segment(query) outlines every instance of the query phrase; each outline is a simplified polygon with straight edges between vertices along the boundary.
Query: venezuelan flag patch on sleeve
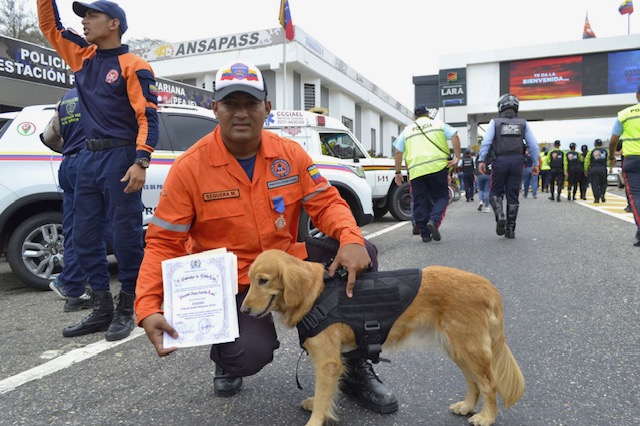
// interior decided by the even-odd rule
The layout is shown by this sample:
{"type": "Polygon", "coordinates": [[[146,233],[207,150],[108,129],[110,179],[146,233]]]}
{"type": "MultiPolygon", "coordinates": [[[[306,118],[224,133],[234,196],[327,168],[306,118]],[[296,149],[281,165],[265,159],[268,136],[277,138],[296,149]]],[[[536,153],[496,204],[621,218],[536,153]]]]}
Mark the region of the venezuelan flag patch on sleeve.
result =
{"type": "Polygon", "coordinates": [[[320,183],[325,181],[325,180],[316,166],[317,165],[311,165],[307,170],[309,174],[315,183],[320,183]]]}

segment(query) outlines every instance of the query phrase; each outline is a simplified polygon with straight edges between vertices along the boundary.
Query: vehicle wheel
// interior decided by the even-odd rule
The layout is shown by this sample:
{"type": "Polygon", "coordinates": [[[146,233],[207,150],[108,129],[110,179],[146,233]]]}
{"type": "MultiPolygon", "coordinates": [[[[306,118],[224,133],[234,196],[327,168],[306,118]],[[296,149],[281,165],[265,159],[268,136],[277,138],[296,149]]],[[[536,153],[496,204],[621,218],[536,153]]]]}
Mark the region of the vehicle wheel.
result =
{"type": "Polygon", "coordinates": [[[388,203],[389,211],[394,218],[399,221],[407,221],[411,220],[411,203],[410,186],[409,182],[405,182],[400,187],[393,185],[389,192],[388,199],[388,203]]]}
{"type": "Polygon", "coordinates": [[[49,284],[63,269],[64,239],[62,232],[62,214],[58,212],[44,212],[31,217],[18,225],[9,240],[6,256],[13,273],[24,283],[37,290],[49,290],[49,284]]]}
{"type": "Polygon", "coordinates": [[[300,215],[299,223],[298,236],[298,241],[304,241],[307,236],[318,237],[324,235],[321,231],[316,228],[307,212],[303,208],[300,215]]]}
{"type": "Polygon", "coordinates": [[[453,197],[453,201],[459,201],[461,197],[461,193],[460,189],[458,185],[452,182],[450,185],[450,187],[453,191],[454,196],[453,197]]]}
{"type": "Polygon", "coordinates": [[[389,212],[389,208],[385,205],[386,206],[379,207],[373,206],[374,218],[380,218],[384,216],[389,212]]]}

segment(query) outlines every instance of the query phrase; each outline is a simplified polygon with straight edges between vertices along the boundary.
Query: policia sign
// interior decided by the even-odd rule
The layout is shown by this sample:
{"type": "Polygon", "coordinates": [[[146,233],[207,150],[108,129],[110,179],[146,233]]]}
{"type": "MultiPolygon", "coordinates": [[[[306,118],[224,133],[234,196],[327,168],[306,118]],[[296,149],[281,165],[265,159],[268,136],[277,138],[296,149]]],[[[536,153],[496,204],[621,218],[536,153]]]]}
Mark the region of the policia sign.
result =
{"type": "MultiPolygon", "coordinates": [[[[0,36],[0,78],[5,78],[36,83],[69,89],[75,84],[75,77],[71,69],[61,57],[54,50],[12,38],[0,36]]],[[[185,84],[156,77],[160,103],[182,104],[210,108],[213,100],[213,92],[185,84]]],[[[42,103],[50,102],[43,99],[42,103]]]]}
{"type": "Polygon", "coordinates": [[[0,36],[0,77],[4,77],[40,83],[60,87],[71,88],[75,82],[74,75],[68,66],[55,51],[26,42],[2,36],[0,36]]]}

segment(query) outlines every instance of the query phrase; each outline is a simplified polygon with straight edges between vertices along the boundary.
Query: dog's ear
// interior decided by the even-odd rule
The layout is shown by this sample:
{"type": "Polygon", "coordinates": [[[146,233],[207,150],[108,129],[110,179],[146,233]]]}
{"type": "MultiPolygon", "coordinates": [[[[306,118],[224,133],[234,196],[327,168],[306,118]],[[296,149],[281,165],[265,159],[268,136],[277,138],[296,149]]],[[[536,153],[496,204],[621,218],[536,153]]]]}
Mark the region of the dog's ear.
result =
{"type": "Polygon", "coordinates": [[[310,287],[311,271],[308,269],[303,261],[294,257],[288,257],[288,259],[283,259],[283,263],[280,265],[284,296],[285,303],[290,309],[294,309],[300,306],[304,300],[310,287]]]}

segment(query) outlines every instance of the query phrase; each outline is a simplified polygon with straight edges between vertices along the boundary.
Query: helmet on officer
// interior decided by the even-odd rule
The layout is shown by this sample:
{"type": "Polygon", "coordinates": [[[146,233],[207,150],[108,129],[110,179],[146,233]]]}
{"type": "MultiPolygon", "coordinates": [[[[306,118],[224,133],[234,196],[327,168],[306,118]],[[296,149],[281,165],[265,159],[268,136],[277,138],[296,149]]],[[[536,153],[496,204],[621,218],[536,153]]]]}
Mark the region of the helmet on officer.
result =
{"type": "Polygon", "coordinates": [[[576,143],[572,143],[574,142],[570,143],[569,148],[572,150],[576,148],[576,143]]]}
{"type": "Polygon", "coordinates": [[[594,143],[595,146],[602,146],[602,142],[603,143],[601,139],[596,139],[594,143]]]}
{"type": "Polygon", "coordinates": [[[509,93],[501,96],[497,104],[500,113],[507,109],[513,109],[517,113],[519,109],[519,102],[518,98],[514,95],[509,93]]]}

